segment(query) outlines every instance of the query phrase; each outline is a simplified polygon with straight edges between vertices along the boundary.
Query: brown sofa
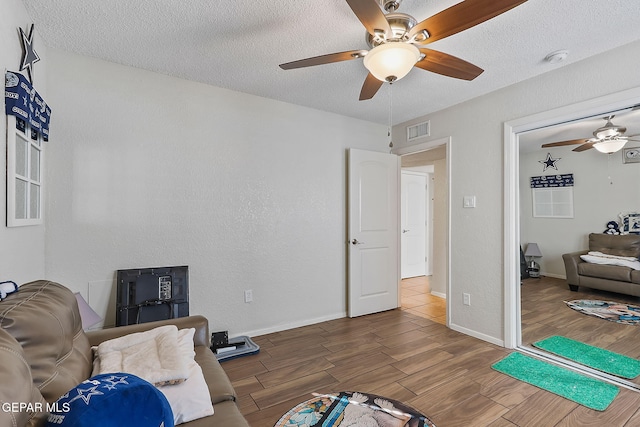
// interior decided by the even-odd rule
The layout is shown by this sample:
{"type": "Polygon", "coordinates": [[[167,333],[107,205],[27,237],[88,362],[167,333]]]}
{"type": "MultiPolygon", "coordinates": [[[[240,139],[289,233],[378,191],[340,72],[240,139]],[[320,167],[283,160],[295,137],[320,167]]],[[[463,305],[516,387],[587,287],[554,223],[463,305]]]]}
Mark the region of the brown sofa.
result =
{"type": "Polygon", "coordinates": [[[568,286],[573,291],[577,291],[580,286],[635,296],[640,296],[640,270],[635,270],[629,267],[590,263],[583,261],[579,256],[587,254],[590,250],[612,255],[638,258],[640,254],[640,235],[631,234],[623,235],[615,235],[592,233],[589,236],[589,250],[563,254],[568,286]]]}
{"type": "Polygon", "coordinates": [[[202,369],[214,407],[214,415],[179,425],[187,427],[219,426],[224,427],[249,426],[236,405],[236,396],[230,381],[209,347],[210,338],[207,319],[201,316],[195,316],[114,328],[84,333],[75,297],[70,290],[60,284],[48,281],[36,281],[24,285],[0,303],[0,426],[42,426],[46,421],[46,402],[53,403],[63,394],[91,376],[93,359],[91,347],[109,339],[167,324],[174,324],[179,328],[194,328],[195,359],[202,369]]]}

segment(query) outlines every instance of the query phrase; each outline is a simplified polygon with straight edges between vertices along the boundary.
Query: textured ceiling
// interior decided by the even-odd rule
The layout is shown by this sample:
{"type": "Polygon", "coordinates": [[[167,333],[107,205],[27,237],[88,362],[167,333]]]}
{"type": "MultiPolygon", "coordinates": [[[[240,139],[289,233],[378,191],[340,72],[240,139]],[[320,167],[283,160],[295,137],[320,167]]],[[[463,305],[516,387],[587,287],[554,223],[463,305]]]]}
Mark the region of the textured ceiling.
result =
{"type": "MultiPolygon", "coordinates": [[[[361,86],[367,73],[361,60],[356,60],[286,71],[279,69],[278,64],[321,54],[367,48],[364,28],[344,0],[236,0],[227,2],[214,0],[23,0],[37,31],[49,46],[101,59],[260,96],[384,124],[389,120],[390,93],[386,84],[371,101],[358,101],[361,86]]],[[[416,118],[630,42],[640,39],[640,2],[636,0],[530,0],[525,3],[491,20],[428,46],[468,61],[486,70],[476,80],[469,82],[445,77],[418,69],[391,86],[392,119],[394,124],[416,118]],[[547,53],[565,48],[571,52],[565,63],[549,64],[543,60],[547,53]]],[[[454,0],[404,0],[399,11],[413,16],[420,21],[458,2],[454,0]]]]}

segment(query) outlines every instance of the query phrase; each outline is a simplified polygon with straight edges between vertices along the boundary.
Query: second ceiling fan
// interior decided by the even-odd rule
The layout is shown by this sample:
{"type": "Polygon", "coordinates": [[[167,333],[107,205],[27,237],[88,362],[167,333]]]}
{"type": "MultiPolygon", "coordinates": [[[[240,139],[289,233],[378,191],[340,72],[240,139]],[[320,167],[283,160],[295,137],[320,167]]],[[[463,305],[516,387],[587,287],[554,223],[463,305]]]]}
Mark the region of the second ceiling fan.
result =
{"type": "Polygon", "coordinates": [[[346,0],[348,4],[367,30],[367,42],[371,50],[354,50],[323,55],[281,64],[281,68],[286,70],[363,58],[365,66],[369,72],[360,93],[360,100],[370,99],[376,94],[383,82],[391,83],[405,76],[414,66],[429,71],[450,77],[471,81],[481,74],[484,70],[468,62],[446,53],[420,47],[468,29],[503,13],[527,1],[528,0],[465,0],[418,23],[411,15],[396,12],[402,0],[346,0]],[[385,8],[386,14],[381,10],[380,5],[385,8]]]}
{"type": "Polygon", "coordinates": [[[640,140],[635,140],[630,138],[640,136],[640,134],[625,135],[626,127],[613,124],[611,120],[616,116],[612,115],[602,118],[607,121],[605,125],[593,131],[593,138],[588,138],[569,140],[543,144],[541,147],[546,148],[573,145],[580,145],[571,151],[581,152],[593,148],[601,152],[610,154],[619,150],[629,141],[640,142],[640,140]]]}

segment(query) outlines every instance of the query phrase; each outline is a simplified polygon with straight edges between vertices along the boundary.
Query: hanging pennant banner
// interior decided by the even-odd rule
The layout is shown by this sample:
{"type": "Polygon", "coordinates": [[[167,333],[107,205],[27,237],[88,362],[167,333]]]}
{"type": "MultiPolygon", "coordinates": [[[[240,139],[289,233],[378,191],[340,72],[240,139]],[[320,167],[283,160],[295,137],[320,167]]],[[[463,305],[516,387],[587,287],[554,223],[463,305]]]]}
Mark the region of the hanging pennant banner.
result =
{"type": "Polygon", "coordinates": [[[45,141],[48,141],[49,135],[49,126],[51,114],[51,110],[43,99],[32,86],[30,82],[20,73],[7,71],[5,75],[5,96],[6,114],[15,116],[29,123],[32,130],[41,133],[45,141]]]}
{"type": "Polygon", "coordinates": [[[573,174],[563,174],[561,175],[551,175],[531,177],[530,180],[531,188],[565,187],[574,186],[574,181],[573,174]]]}

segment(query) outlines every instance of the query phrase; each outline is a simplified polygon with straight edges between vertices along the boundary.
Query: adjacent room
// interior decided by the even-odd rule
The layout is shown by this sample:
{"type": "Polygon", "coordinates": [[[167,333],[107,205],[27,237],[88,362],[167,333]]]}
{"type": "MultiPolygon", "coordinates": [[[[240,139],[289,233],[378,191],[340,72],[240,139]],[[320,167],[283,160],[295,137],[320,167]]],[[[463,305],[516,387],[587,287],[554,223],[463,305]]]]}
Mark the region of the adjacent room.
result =
{"type": "MultiPolygon", "coordinates": [[[[640,180],[640,169],[635,154],[638,150],[640,127],[638,107],[630,107],[610,112],[604,106],[602,112],[593,116],[525,132],[520,135],[520,239],[527,264],[521,287],[522,311],[522,343],[535,349],[535,343],[552,336],[559,335],[638,359],[634,324],[636,319],[633,307],[638,306],[640,293],[631,279],[624,281],[622,276],[609,276],[608,271],[617,272],[615,265],[628,263],[634,269],[640,269],[628,259],[615,257],[615,249],[602,249],[621,239],[621,252],[636,246],[633,219],[640,201],[640,193],[631,184],[640,180]],[[629,141],[622,147],[594,147],[594,135],[617,127],[629,141]],[[594,268],[593,272],[581,271],[590,265],[594,268]]],[[[631,381],[637,384],[640,379],[633,377],[631,381]]]]}

